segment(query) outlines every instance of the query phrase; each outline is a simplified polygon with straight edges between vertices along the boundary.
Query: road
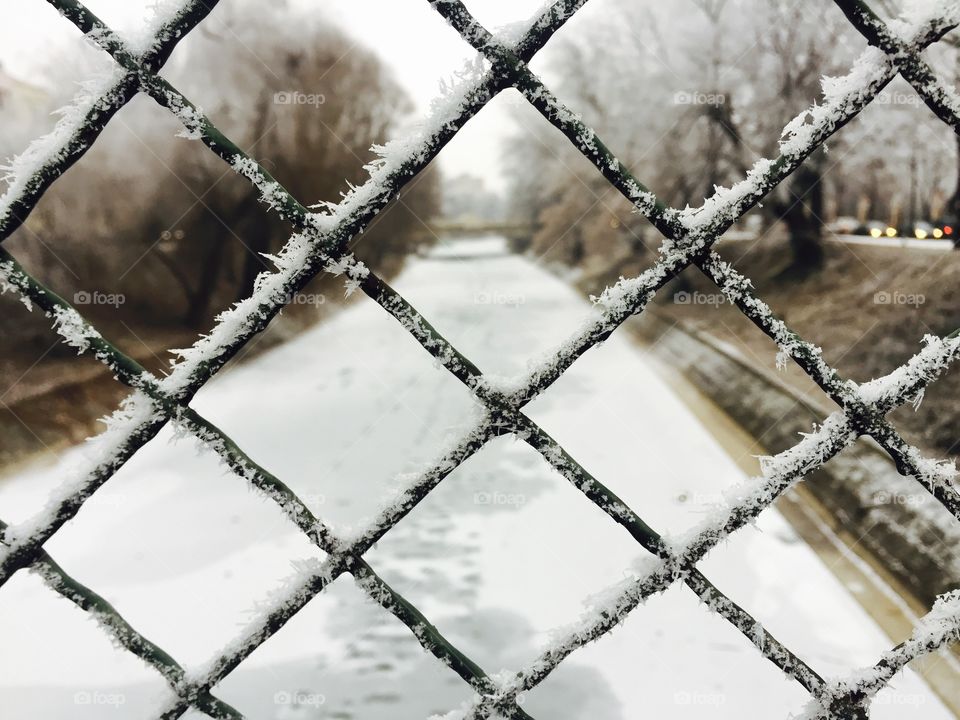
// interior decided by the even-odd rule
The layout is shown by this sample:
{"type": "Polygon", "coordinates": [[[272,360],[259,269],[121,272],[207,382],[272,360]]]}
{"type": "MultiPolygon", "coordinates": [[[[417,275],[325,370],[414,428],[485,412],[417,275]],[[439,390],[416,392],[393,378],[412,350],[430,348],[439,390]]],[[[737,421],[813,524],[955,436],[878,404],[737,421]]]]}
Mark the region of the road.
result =
{"type": "Polygon", "coordinates": [[[827,235],[828,240],[849,244],[906,249],[914,249],[943,252],[955,250],[953,240],[943,239],[922,239],[907,237],[883,237],[875,238],[870,236],[852,235],[827,235]]]}
{"type": "MultiPolygon", "coordinates": [[[[461,467],[367,556],[372,566],[427,614],[450,639],[491,673],[528,663],[557,627],[574,622],[590,598],[621,579],[644,554],[629,537],[521,443],[502,437],[461,467]]],[[[299,493],[314,510],[342,530],[363,522],[389,499],[398,472],[415,472],[478,412],[469,394],[376,305],[364,299],[286,344],[225,372],[199,394],[193,405],[299,493]]],[[[299,560],[319,555],[272,506],[195,445],[166,431],[141,451],[46,547],[65,569],[105,595],[139,629],[189,667],[203,662],[224,646],[299,560]]],[[[532,716],[547,718],[783,718],[802,709],[807,696],[682,586],[651,599],[608,637],[576,653],[524,702],[532,716]]],[[[661,532],[681,534],[746,475],[654,369],[630,335],[622,332],[587,355],[527,410],[580,461],[661,532]]],[[[216,692],[252,718],[420,718],[454,709],[471,695],[461,680],[421,650],[409,632],[342,577],[222,683],[216,692]]],[[[22,572],[0,591],[0,702],[4,718],[148,718],[168,691],[156,674],[111,645],[91,619],[22,572]]],[[[511,376],[571,333],[593,309],[573,289],[525,259],[505,253],[499,239],[454,242],[410,263],[394,285],[484,371],[511,376]]],[[[776,510],[769,510],[701,563],[705,574],[826,677],[873,662],[892,644],[776,510]]],[[[81,447],[0,483],[0,516],[11,522],[27,519],[85,450],[81,447]]],[[[952,718],[917,675],[907,671],[876,702],[873,718],[952,718]]]]}
{"type": "MultiPolygon", "coordinates": [[[[953,241],[948,239],[920,239],[909,237],[881,237],[877,238],[861,235],[834,234],[824,231],[824,238],[829,241],[846,244],[903,249],[913,249],[942,252],[951,251],[955,249],[953,241]]],[[[753,232],[741,231],[729,231],[722,236],[721,242],[739,242],[757,240],[757,234],[753,232]]]]}

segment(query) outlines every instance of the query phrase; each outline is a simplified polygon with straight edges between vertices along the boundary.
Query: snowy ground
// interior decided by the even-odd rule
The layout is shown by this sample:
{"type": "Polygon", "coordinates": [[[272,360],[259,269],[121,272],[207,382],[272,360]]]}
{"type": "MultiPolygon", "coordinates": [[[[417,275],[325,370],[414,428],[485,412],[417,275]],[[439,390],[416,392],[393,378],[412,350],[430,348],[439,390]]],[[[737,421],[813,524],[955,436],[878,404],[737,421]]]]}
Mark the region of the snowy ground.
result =
{"type": "MultiPolygon", "coordinates": [[[[450,639],[490,672],[530,661],[555,628],[574,621],[591,595],[618,581],[643,551],[523,444],[501,438],[459,469],[367,556],[372,566],[427,614],[450,639]]],[[[374,304],[363,300],[299,338],[223,375],[201,392],[194,405],[264,465],[290,484],[317,513],[341,527],[361,523],[389,498],[395,473],[415,471],[476,413],[470,395],[374,304]]],[[[143,450],[46,547],[65,569],[106,596],[139,629],[187,666],[203,662],[229,641],[272,587],[292,572],[291,562],[319,555],[277,512],[193,444],[164,433],[143,450]]],[[[783,718],[801,709],[807,697],[725,622],[706,611],[686,588],[676,587],[640,607],[615,633],[576,654],[524,701],[532,716],[548,718],[783,718]]],[[[623,332],[584,358],[528,411],[577,458],[661,532],[679,533],[697,521],[743,473],[653,370],[631,338],[623,332]]],[[[216,691],[252,718],[419,718],[454,708],[471,694],[459,678],[422,651],[405,627],[367,600],[344,576],[231,675],[216,691]]],[[[0,590],[0,714],[5,718],[148,718],[167,690],[156,674],[111,645],[88,617],[22,572],[0,590]]],[[[485,371],[513,375],[576,328],[591,307],[562,282],[491,240],[460,242],[412,263],[394,285],[485,371]]],[[[874,662],[891,644],[777,512],[769,510],[701,563],[706,575],[824,675],[874,662]]],[[[28,517],[83,451],[81,447],[0,484],[0,517],[13,522],[28,517]]],[[[874,718],[950,718],[918,676],[907,673],[878,697],[874,718]]]]}

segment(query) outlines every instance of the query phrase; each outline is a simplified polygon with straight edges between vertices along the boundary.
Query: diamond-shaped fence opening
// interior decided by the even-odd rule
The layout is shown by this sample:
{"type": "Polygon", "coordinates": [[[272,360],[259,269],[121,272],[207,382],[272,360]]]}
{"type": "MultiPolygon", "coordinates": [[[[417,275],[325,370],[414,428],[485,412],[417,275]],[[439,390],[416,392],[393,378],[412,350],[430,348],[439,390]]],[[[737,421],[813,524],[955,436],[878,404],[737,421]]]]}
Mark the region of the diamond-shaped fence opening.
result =
{"type": "Polygon", "coordinates": [[[698,209],[668,209],[628,171],[598,137],[528,69],[527,63],[587,0],[558,0],[534,17],[520,39],[501,40],[480,26],[460,0],[430,0],[431,4],[486,60],[440,104],[416,136],[381,147],[366,181],[325,212],[310,212],[224,134],[177,89],[157,74],[180,39],[198,25],[214,7],[217,0],[188,0],[159,27],[150,48],[136,54],[78,0],[47,0],[115,60],[120,71],[108,84],[75,105],[51,134],[35,142],[14,163],[0,206],[0,241],[10,236],[25,220],[47,188],[84,154],[115,113],[136,94],[143,92],[178,117],[188,136],[198,139],[256,187],[263,201],[296,229],[276,261],[276,270],[261,276],[255,294],[222,314],[213,330],[184,353],[167,376],[158,379],[112,345],[69,304],[27,273],[10,254],[0,248],[0,285],[48,314],[64,341],[92,354],[133,390],[75,476],[61,486],[43,511],[16,526],[0,523],[0,586],[21,568],[34,569],[51,588],[93,615],[113,640],[157,669],[176,697],[157,716],[174,719],[192,708],[217,718],[241,718],[241,712],[212,695],[213,688],[337,577],[348,572],[362,591],[406,625],[420,643],[476,690],[473,702],[460,713],[466,717],[529,717],[521,707],[523,694],[539,684],[572,652],[609,631],[647,598],[679,582],[740,631],[762,655],[811,694],[810,717],[865,717],[872,699],[905,664],[959,639],[960,592],[942,596],[908,639],[848,681],[827,682],[698,571],[697,562],[729,534],[744,526],[808,473],[866,434],[882,446],[904,474],[912,476],[960,520],[960,497],[953,483],[953,466],[926,458],[904,441],[884,417],[933,382],[960,353],[960,337],[930,338],[914,358],[887,376],[859,385],[840,377],[818,351],[775,316],[744,277],[712,251],[717,239],[839,129],[853,118],[899,73],[939,117],[960,133],[960,97],[937,78],[920,53],[960,23],[960,5],[928,3],[889,27],[861,0],[834,0],[869,44],[847,76],[832,83],[826,97],[786,126],[777,159],[759,161],[739,184],[719,190],[698,209]],[[513,87],[567,138],[664,237],[656,265],[636,277],[621,279],[598,299],[599,314],[522,377],[508,384],[491,380],[435,330],[415,308],[345,250],[350,242],[488,101],[513,87]],[[525,405],[542,393],[580,357],[644,308],[665,284],[691,264],[707,275],[733,303],[842,408],[795,446],[770,459],[737,501],[708,516],[680,542],[668,542],[522,412],[525,405]],[[322,271],[339,274],[385,309],[486,407],[485,415],[431,466],[418,474],[374,520],[350,538],[339,537],[287,486],[189,405],[192,396],[283,308],[286,299],[322,271]],[[507,433],[523,441],[654,556],[656,563],[608,591],[606,603],[556,640],[534,662],[510,675],[491,676],[454,646],[416,608],[378,575],[362,556],[456,468],[493,438],[507,433]],[[312,543],[326,552],[325,559],[304,566],[222,653],[190,672],[130,624],[103,598],[65,573],[43,546],[116,471],[170,421],[210,447],[241,477],[272,499],[312,543]]]}

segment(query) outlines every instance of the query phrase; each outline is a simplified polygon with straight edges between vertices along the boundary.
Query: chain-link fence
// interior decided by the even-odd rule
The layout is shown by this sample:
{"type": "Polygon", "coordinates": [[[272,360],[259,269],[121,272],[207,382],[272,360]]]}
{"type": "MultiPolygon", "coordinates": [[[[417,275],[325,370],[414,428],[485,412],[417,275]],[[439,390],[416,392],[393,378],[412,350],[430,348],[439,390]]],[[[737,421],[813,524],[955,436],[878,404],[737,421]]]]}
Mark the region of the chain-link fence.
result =
{"type": "Polygon", "coordinates": [[[716,240],[901,73],[942,120],[960,132],[960,97],[937,78],[920,53],[960,23],[958,3],[922,2],[888,25],[860,0],[834,0],[869,44],[847,76],[832,81],[822,99],[786,126],[777,159],[758,161],[741,183],[719,190],[699,208],[680,211],[665,207],[570,109],[564,106],[528,68],[528,62],[587,0],[559,0],[535,16],[521,36],[496,38],[477,22],[460,0],[429,0],[435,9],[478,51],[483,62],[440,102],[415,136],[380,147],[366,182],[324,211],[309,211],[158,72],[179,41],[206,17],[218,0],[190,0],[157,25],[148,49],[136,52],[77,0],[47,0],[116,61],[117,71],[103,86],[71,107],[51,134],[36,141],[13,162],[0,204],[0,242],[19,227],[51,184],[83,155],[116,112],[140,91],[180,119],[185,136],[199,140],[258,188],[261,200],[296,229],[269,272],[259,277],[254,294],[220,315],[213,330],[184,352],[166,377],[156,377],[104,339],[71,305],[27,273],[10,254],[0,248],[0,286],[45,311],[64,341],[92,354],[134,390],[114,415],[75,476],[61,485],[41,513],[15,527],[0,522],[0,586],[20,569],[32,568],[57,592],[91,614],[116,642],[156,668],[176,697],[157,716],[174,719],[193,707],[215,718],[242,718],[241,712],[213,695],[213,687],[338,577],[348,572],[361,590],[408,627],[420,643],[475,690],[473,702],[452,714],[464,717],[528,717],[517,697],[538,685],[573,651],[608,632],[647,598],[680,581],[743,634],[763,656],[810,693],[807,717],[866,718],[872,698],[911,660],[949,645],[960,637],[960,592],[942,596],[908,639],[847,679],[828,682],[697,570],[697,563],[726,536],[747,524],[808,473],[866,435],[884,447],[903,474],[912,476],[960,520],[960,503],[953,464],[924,458],[885,418],[890,411],[916,397],[960,354],[960,337],[931,337],[914,357],[887,376],[860,385],[842,378],[822,358],[820,349],[800,338],[753,293],[750,281],[712,251],[716,240]],[[487,378],[398,293],[347,252],[348,244],[495,94],[515,87],[665,236],[657,262],[640,276],[619,280],[596,300],[601,312],[523,377],[508,384],[487,378]],[[699,269],[779,347],[781,360],[794,360],[841,408],[790,449],[762,462],[762,474],[680,540],[663,538],[523,413],[524,406],[545,391],[580,357],[645,308],[658,290],[691,264],[699,269]],[[279,313],[287,299],[323,270],[342,275],[389,313],[487,408],[483,418],[397,495],[366,528],[349,538],[338,537],[288,487],[189,406],[194,394],[279,313]],[[549,464],[655,557],[655,565],[608,590],[606,602],[553,642],[533,663],[511,674],[488,675],[377,574],[362,556],[446,477],[493,438],[510,433],[536,449],[549,464]],[[189,670],[137,631],[103,598],[68,575],[44,550],[44,543],[77,514],[82,505],[169,422],[200,439],[239,476],[269,497],[326,556],[302,569],[232,643],[203,666],[189,670]]]}

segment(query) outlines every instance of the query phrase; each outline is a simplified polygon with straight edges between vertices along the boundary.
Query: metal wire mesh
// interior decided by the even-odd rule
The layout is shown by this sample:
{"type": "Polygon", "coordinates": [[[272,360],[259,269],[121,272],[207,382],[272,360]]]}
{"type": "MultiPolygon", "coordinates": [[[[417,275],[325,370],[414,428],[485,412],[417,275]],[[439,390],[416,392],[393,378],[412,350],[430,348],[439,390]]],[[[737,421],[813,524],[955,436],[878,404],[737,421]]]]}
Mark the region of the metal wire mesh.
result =
{"type": "Polygon", "coordinates": [[[189,135],[199,140],[257,187],[262,200],[296,228],[272,272],[260,277],[255,295],[220,315],[214,329],[185,353],[167,376],[157,378],[111,344],[67,302],[30,275],[0,247],[0,286],[43,310],[66,341],[94,355],[134,391],[114,416],[101,444],[103,452],[61,487],[45,509],[27,522],[12,527],[0,521],[0,586],[20,569],[33,568],[51,588],[91,614],[119,644],[157,669],[177,697],[157,715],[174,719],[193,707],[215,718],[242,718],[241,712],[211,694],[217,684],[337,577],[349,572],[359,588],[408,627],[420,643],[476,690],[473,703],[459,712],[466,717],[528,717],[517,697],[540,683],[573,651],[609,631],[647,598],[681,581],[744,635],[762,655],[811,694],[810,717],[865,718],[872,698],[907,662],[955,641],[960,633],[960,596],[943,596],[909,639],[848,681],[827,681],[698,571],[697,562],[722,539],[756,517],[794,483],[865,435],[879,442],[904,474],[912,476],[960,520],[960,504],[951,465],[926,459],[900,436],[885,416],[933,382],[960,353],[960,338],[931,338],[911,360],[886,377],[860,385],[841,378],[816,347],[799,337],[754,294],[750,282],[712,251],[716,240],[832,135],[857,115],[899,72],[940,118],[960,133],[960,98],[939,80],[919,54],[960,22],[960,7],[951,2],[889,28],[860,0],[834,0],[871,46],[836,90],[789,125],[777,159],[758,162],[741,183],[719,191],[699,209],[680,211],[665,207],[573,112],[562,104],[528,68],[527,63],[587,0],[559,0],[536,16],[518,42],[500,41],[477,22],[460,0],[430,0],[431,5],[486,59],[487,68],[465,83],[415,138],[384,148],[367,181],[326,212],[310,212],[224,134],[177,89],[157,74],[179,40],[207,17],[217,0],[190,0],[160,28],[150,49],[137,55],[78,0],[47,0],[114,58],[122,73],[57,131],[55,142],[43,137],[0,199],[0,243],[22,224],[48,187],[84,154],[115,113],[141,91],[175,114],[189,135]],[[665,237],[656,264],[638,277],[620,280],[597,300],[601,313],[509,389],[491,382],[392,287],[345,252],[348,244],[497,92],[517,88],[665,237]],[[581,356],[646,307],[658,290],[691,264],[700,270],[842,408],[794,447],[770,459],[737,501],[696,528],[683,543],[668,542],[522,412],[525,405],[546,390],[581,356]],[[353,538],[339,538],[283,482],[253,460],[225,434],[189,406],[193,395],[281,310],[287,299],[323,270],[342,274],[388,312],[434,357],[485,405],[486,415],[353,538]],[[493,678],[449,641],[417,609],[376,574],[362,556],[454,470],[490,440],[505,433],[519,437],[658,560],[654,568],[611,589],[609,602],[512,676],[493,678]],[[106,600],[68,575],[42,547],[90,497],[170,421],[186,430],[223,458],[233,471],[277,503],[290,520],[327,556],[272,599],[271,610],[255,619],[225,650],[191,673],[130,625],[106,600]]]}

